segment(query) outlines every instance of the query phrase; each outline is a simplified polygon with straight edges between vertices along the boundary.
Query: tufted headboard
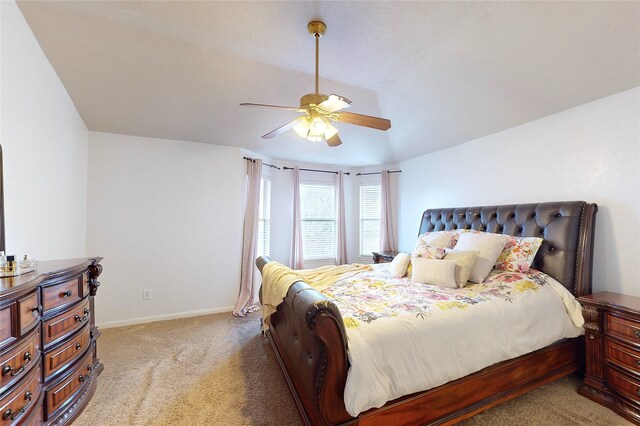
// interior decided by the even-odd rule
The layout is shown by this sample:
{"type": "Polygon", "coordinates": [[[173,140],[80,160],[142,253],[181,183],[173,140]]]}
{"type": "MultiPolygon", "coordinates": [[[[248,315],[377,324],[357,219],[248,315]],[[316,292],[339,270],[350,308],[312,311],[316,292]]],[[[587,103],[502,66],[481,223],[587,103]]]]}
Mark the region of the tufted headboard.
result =
{"type": "Polygon", "coordinates": [[[544,238],[544,241],[537,254],[532,267],[549,275],[561,283],[576,296],[591,294],[591,283],[594,233],[597,205],[579,201],[490,206],[430,209],[425,211],[422,217],[419,235],[425,232],[458,229],[470,229],[507,235],[544,238]]]}

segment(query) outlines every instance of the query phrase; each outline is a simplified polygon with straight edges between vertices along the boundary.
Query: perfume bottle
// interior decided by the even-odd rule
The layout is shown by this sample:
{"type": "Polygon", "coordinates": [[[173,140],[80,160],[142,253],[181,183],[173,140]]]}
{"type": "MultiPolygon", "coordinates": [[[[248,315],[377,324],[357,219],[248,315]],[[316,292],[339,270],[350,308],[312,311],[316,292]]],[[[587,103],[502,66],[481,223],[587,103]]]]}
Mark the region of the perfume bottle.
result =
{"type": "Polygon", "coordinates": [[[15,259],[15,255],[7,255],[6,258],[6,265],[4,269],[8,272],[16,272],[17,270],[17,263],[15,259]]]}
{"type": "Polygon", "coordinates": [[[30,259],[27,254],[25,254],[23,260],[19,262],[18,266],[23,269],[33,269],[37,267],[38,265],[38,261],[34,259],[30,259]]]}

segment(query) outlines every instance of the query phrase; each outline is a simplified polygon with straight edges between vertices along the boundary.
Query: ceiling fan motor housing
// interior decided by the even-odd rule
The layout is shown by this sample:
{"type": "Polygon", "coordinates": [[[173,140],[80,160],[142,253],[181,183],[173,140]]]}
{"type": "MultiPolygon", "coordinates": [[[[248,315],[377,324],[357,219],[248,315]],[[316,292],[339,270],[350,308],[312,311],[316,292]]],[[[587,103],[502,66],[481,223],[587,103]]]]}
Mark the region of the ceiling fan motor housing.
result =
{"type": "Polygon", "coordinates": [[[307,108],[312,105],[316,105],[316,106],[328,99],[328,96],[323,94],[307,94],[300,98],[300,107],[303,108],[307,108]]]}

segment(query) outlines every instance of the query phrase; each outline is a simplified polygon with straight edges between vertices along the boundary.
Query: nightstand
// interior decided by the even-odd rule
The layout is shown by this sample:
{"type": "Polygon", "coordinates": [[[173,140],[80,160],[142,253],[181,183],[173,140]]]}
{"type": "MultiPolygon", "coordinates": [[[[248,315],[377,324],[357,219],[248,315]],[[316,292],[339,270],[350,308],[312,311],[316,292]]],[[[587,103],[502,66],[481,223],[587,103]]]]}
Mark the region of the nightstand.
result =
{"type": "Polygon", "coordinates": [[[585,339],[586,367],[584,383],[578,392],[588,398],[608,407],[627,419],[640,425],[640,297],[627,296],[609,292],[603,292],[577,298],[583,307],[582,311],[585,319],[585,339]]]}
{"type": "Polygon", "coordinates": [[[373,256],[374,263],[386,263],[391,262],[398,253],[399,252],[393,251],[382,251],[380,252],[372,252],[373,256]]]}

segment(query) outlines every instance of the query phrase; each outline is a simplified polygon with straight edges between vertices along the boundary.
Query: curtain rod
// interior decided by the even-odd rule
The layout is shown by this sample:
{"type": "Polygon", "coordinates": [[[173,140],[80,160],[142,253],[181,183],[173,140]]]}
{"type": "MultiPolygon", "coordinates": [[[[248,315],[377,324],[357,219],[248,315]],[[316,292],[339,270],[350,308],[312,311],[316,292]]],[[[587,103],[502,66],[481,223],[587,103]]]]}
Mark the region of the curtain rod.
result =
{"type": "MultiPolygon", "coordinates": [[[[380,172],[370,172],[368,173],[357,173],[356,176],[374,175],[377,175],[382,173],[380,172]]],[[[393,171],[388,171],[388,173],[400,173],[403,171],[401,170],[397,170],[393,171]]]]}
{"type": "MultiPolygon", "coordinates": [[[[323,173],[338,174],[338,172],[334,171],[325,170],[311,169],[301,168],[298,170],[302,171],[315,172],[323,173]]],[[[286,170],[292,170],[295,168],[284,166],[283,169],[286,170]]],[[[350,172],[343,172],[344,175],[350,175],[350,172]]]]}
{"type": "MultiPolygon", "coordinates": [[[[265,166],[267,166],[271,168],[276,168],[274,169],[280,170],[280,167],[277,167],[277,166],[265,163],[262,164],[265,166]]],[[[246,160],[250,161],[255,162],[255,159],[247,157],[242,157],[246,160]]]]}

